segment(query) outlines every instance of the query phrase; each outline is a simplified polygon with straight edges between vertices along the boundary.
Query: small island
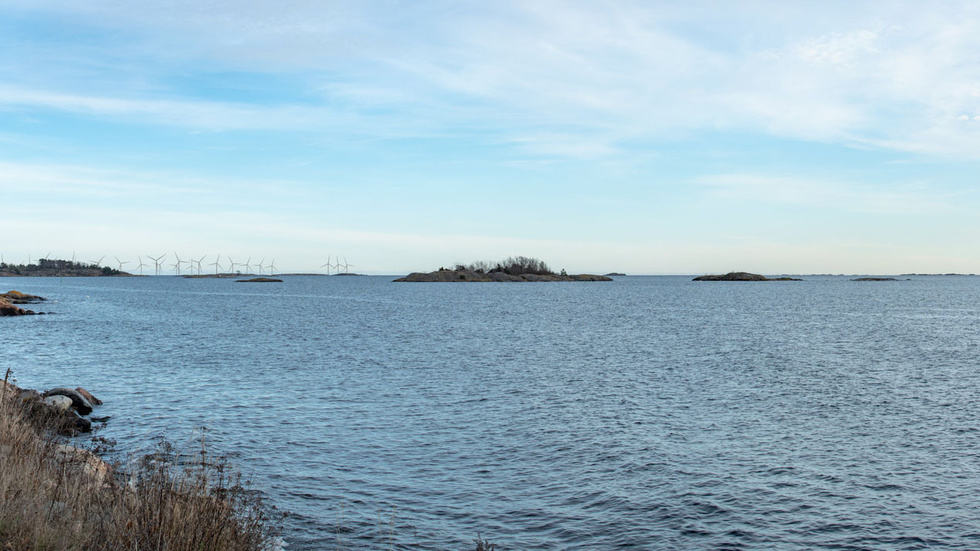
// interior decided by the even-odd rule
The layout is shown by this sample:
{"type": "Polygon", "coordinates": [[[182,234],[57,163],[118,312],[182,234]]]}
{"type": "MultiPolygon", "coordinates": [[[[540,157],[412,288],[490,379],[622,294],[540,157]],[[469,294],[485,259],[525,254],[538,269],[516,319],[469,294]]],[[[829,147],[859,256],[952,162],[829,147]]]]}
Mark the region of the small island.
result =
{"type": "Polygon", "coordinates": [[[612,281],[611,277],[589,274],[569,275],[563,270],[559,273],[555,273],[542,260],[520,256],[496,262],[479,261],[468,265],[458,264],[449,269],[443,267],[438,270],[427,273],[416,272],[395,280],[395,282],[547,282],[570,281],[612,281]]]}
{"type": "Polygon", "coordinates": [[[132,274],[106,266],[100,266],[97,262],[85,263],[72,260],[52,259],[42,258],[35,263],[23,264],[0,263],[0,277],[92,277],[115,276],[132,276],[132,274]]]}
{"type": "Polygon", "coordinates": [[[868,282],[891,281],[898,281],[898,279],[891,277],[862,277],[858,278],[852,279],[852,281],[868,282]]]}
{"type": "Polygon", "coordinates": [[[758,274],[743,272],[730,272],[723,275],[705,275],[693,278],[693,281],[802,281],[801,279],[786,277],[771,278],[758,274]]]}
{"type": "Polygon", "coordinates": [[[271,283],[275,282],[280,283],[284,281],[281,279],[262,277],[254,277],[256,278],[244,279],[236,280],[236,282],[241,282],[264,283],[271,283]]]}

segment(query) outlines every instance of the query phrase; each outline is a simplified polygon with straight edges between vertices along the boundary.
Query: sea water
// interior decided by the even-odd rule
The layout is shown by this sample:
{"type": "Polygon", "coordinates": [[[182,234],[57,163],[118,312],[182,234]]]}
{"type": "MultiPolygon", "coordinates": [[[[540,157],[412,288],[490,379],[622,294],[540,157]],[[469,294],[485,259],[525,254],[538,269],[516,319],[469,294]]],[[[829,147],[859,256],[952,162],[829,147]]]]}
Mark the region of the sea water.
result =
{"type": "Polygon", "coordinates": [[[106,402],[96,413],[112,417],[98,435],[116,440],[122,452],[149,450],[158,437],[192,447],[203,435],[213,452],[229,456],[269,503],[288,513],[284,527],[288,549],[473,549],[479,536],[505,549],[897,549],[980,548],[980,277],[917,277],[862,283],[847,277],[806,277],[800,282],[692,282],[689,277],[620,277],[604,283],[393,283],[390,277],[289,277],[281,283],[247,284],[228,279],[138,278],[6,278],[0,285],[52,299],[36,308],[54,315],[0,319],[1,368],[11,368],[21,387],[84,386],[106,402]]]}

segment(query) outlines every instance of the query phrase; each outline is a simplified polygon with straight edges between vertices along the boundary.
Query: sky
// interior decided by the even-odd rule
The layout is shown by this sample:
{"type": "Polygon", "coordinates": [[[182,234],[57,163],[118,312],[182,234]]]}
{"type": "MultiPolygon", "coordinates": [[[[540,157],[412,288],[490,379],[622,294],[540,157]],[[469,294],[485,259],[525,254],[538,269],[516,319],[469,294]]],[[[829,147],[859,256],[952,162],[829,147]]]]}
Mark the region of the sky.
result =
{"type": "Polygon", "coordinates": [[[571,273],[691,274],[724,273],[980,273],[980,2],[803,2],[381,1],[125,1],[0,0],[0,253],[8,263],[43,257],[95,260],[130,270],[146,256],[274,261],[278,272],[322,271],[328,258],[346,258],[352,272],[398,274],[514,255],[536,257],[571,273]]]}

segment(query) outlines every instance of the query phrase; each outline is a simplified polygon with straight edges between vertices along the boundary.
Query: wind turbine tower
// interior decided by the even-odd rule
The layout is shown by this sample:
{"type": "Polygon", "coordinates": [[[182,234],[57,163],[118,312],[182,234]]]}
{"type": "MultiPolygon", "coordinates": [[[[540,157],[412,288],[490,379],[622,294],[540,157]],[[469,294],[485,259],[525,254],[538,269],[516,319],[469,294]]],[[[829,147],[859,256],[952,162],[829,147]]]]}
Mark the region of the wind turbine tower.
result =
{"type": "Polygon", "coordinates": [[[155,275],[160,275],[160,266],[162,261],[166,256],[166,254],[164,254],[159,257],[155,258],[151,257],[148,256],[147,258],[154,261],[155,265],[155,275]]]}
{"type": "Polygon", "coordinates": [[[176,252],[174,252],[176,260],[176,262],[172,265],[175,269],[176,275],[180,275],[181,274],[180,267],[183,262],[186,262],[180,259],[176,252]]]}

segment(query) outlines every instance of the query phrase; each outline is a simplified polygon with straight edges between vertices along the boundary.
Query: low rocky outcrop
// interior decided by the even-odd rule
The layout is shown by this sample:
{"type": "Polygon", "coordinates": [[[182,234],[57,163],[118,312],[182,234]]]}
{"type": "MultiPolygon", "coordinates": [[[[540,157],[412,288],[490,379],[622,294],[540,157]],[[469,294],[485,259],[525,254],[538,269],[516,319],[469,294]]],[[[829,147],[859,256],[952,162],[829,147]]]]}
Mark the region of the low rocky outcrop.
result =
{"type": "Polygon", "coordinates": [[[512,275],[502,272],[493,272],[485,273],[469,270],[439,270],[434,272],[424,273],[416,272],[395,280],[395,282],[548,282],[571,281],[613,281],[610,277],[599,275],[586,274],[574,275],[561,275],[551,274],[547,275],[531,274],[512,275]]]}
{"type": "Polygon", "coordinates": [[[57,427],[60,432],[67,435],[73,435],[85,432],[92,432],[92,419],[86,418],[94,411],[92,403],[103,403],[83,388],[72,389],[65,387],[58,387],[43,393],[29,389],[22,389],[10,382],[0,381],[0,391],[5,394],[4,399],[13,400],[31,417],[46,420],[46,424],[57,427]],[[86,396],[92,397],[91,402],[86,396]]]}
{"type": "Polygon", "coordinates": [[[256,277],[256,278],[237,280],[235,282],[244,282],[263,283],[280,282],[284,282],[280,279],[261,277],[256,277]]]}
{"type": "Polygon", "coordinates": [[[872,282],[881,281],[898,281],[898,279],[890,277],[859,277],[861,278],[852,279],[852,281],[872,282]]]}
{"type": "Polygon", "coordinates": [[[707,275],[696,277],[692,281],[801,281],[801,279],[786,277],[769,278],[763,275],[744,272],[730,272],[723,275],[707,275]]]}
{"type": "Polygon", "coordinates": [[[12,290],[8,292],[0,295],[0,317],[7,316],[31,315],[39,313],[32,310],[20,308],[18,305],[41,303],[47,299],[42,297],[19,292],[20,291],[12,290]]]}

